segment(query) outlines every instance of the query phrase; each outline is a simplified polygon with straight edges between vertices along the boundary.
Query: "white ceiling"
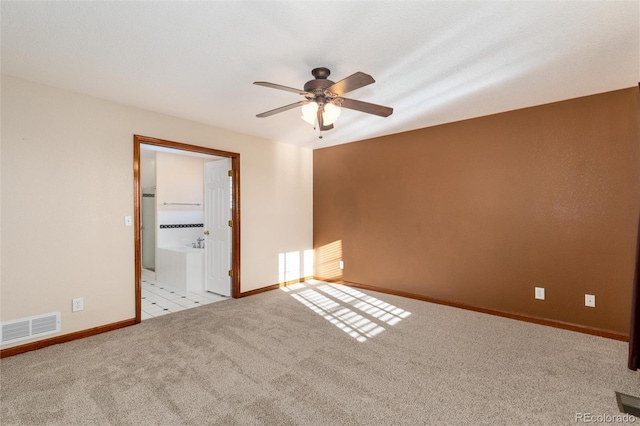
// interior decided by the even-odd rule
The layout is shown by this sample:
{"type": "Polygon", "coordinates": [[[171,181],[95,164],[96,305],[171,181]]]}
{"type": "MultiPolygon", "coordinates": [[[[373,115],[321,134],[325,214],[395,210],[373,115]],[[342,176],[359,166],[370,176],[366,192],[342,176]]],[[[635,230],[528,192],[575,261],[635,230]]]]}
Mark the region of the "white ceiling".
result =
{"type": "Polygon", "coordinates": [[[461,2],[405,1],[324,1],[92,2],[1,2],[1,73],[264,138],[311,148],[328,146],[633,86],[640,82],[640,1],[630,1],[461,2]],[[267,81],[300,89],[311,76],[312,67],[330,67],[333,82],[359,71],[373,75],[377,83],[348,93],[346,97],[393,107],[395,112],[388,119],[344,109],[333,130],[323,133],[323,140],[301,119],[298,108],[263,119],[254,115],[303,99],[297,94],[253,85],[253,81],[267,81]]]}

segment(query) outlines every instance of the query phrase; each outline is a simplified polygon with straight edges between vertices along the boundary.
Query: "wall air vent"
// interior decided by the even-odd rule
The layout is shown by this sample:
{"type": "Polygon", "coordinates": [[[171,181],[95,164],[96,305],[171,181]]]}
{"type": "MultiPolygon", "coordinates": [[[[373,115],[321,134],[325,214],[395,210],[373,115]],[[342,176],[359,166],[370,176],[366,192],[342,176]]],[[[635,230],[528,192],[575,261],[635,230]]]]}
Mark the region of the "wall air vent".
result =
{"type": "Polygon", "coordinates": [[[40,315],[1,323],[0,340],[2,344],[11,343],[23,340],[29,339],[60,332],[60,312],[49,313],[51,314],[40,315]]]}

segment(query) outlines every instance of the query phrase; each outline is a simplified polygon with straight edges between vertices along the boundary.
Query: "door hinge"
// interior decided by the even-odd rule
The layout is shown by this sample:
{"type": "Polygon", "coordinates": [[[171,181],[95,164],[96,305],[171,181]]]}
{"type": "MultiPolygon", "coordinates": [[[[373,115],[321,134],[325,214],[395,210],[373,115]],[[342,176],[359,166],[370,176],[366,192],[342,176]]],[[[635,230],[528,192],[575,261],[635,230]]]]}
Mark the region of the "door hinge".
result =
{"type": "Polygon", "coordinates": [[[228,171],[228,176],[231,177],[232,177],[233,173],[233,171],[231,170],[228,171]]]}
{"type": "Polygon", "coordinates": [[[228,221],[228,226],[231,227],[233,227],[233,221],[231,220],[228,221]]]}
{"type": "Polygon", "coordinates": [[[234,271],[230,270],[229,269],[228,274],[231,278],[233,276],[233,272],[234,271]]]}

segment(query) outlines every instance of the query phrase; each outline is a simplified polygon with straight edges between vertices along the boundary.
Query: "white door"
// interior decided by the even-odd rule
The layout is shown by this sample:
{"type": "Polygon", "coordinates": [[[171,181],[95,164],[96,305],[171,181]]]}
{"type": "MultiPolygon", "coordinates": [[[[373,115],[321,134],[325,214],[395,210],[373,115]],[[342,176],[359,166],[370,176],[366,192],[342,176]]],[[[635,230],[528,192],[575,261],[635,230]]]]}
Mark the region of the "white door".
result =
{"type": "Polygon", "coordinates": [[[204,213],[205,263],[205,290],[226,296],[231,296],[231,278],[228,273],[231,268],[231,229],[230,225],[231,215],[231,178],[227,172],[231,169],[229,158],[205,163],[205,183],[204,187],[205,193],[204,213]]]}

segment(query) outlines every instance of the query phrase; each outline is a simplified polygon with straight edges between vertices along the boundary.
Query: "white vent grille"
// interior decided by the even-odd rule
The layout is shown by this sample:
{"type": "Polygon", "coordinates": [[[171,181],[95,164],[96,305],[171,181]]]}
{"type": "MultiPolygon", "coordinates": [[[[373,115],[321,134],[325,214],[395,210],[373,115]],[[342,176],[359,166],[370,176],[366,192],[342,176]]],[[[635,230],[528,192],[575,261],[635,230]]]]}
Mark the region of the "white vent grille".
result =
{"type": "Polygon", "coordinates": [[[0,340],[2,344],[15,342],[50,334],[56,333],[60,331],[60,312],[53,313],[15,320],[6,322],[1,324],[0,340]]]}

